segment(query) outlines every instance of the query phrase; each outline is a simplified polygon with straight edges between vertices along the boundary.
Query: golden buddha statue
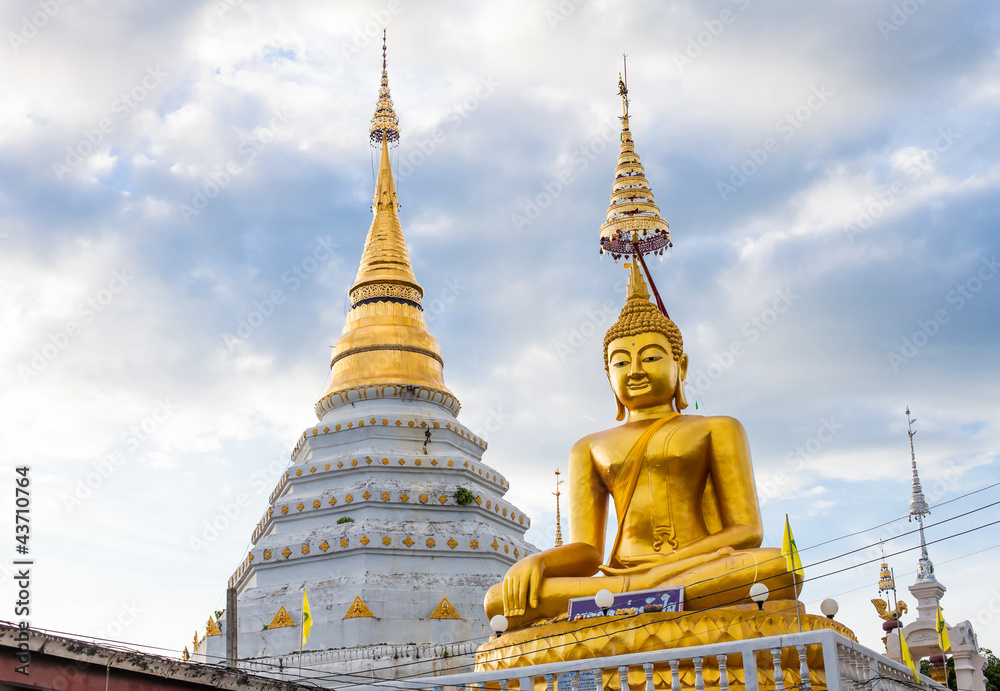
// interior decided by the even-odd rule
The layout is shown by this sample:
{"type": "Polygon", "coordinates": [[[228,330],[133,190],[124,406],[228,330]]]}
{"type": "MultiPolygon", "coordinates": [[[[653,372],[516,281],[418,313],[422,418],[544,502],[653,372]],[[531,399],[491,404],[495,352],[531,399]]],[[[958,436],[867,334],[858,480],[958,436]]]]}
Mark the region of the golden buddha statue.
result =
{"type": "Polygon", "coordinates": [[[685,611],[749,604],[749,587],[757,581],[769,587],[771,600],[796,600],[798,589],[778,548],[761,548],[763,531],[747,439],[742,425],[731,417],[682,415],[687,406],[682,389],[688,362],[679,328],[649,300],[649,294],[637,262],[633,259],[626,305],[604,339],[605,366],[617,403],[620,426],[586,436],[574,445],[569,458],[570,542],[519,560],[485,598],[486,616],[505,614],[511,630],[566,614],[569,598],[594,596],[601,589],[619,592],[683,585],[685,611]],[[607,565],[603,563],[609,496],[615,505],[618,527],[607,565]]]}

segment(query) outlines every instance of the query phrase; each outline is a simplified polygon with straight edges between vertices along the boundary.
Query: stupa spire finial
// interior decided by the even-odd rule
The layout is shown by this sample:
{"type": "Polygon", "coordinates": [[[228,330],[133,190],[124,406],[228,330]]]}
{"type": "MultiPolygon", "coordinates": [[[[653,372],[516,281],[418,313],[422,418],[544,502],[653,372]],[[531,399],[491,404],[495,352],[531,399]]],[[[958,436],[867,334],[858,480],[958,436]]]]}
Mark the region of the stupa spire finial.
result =
{"type": "Polygon", "coordinates": [[[393,144],[398,143],[399,137],[398,118],[395,112],[388,84],[387,65],[387,33],[384,29],[383,36],[383,67],[378,101],[371,123],[370,139],[373,145],[387,142],[393,144]]]}
{"type": "Polygon", "coordinates": [[[609,252],[615,260],[632,255],[645,272],[658,308],[665,316],[669,316],[646,266],[644,255],[659,254],[672,245],[667,221],[661,217],[659,208],[656,204],[642,165],[636,152],[629,127],[629,105],[627,81],[627,56],[623,56],[623,73],[619,73],[619,94],[622,99],[623,114],[620,118],[622,123],[621,144],[606,221],[600,228],[601,253],[609,252]]]}
{"type": "Polygon", "coordinates": [[[920,538],[921,554],[918,564],[918,582],[936,581],[933,564],[929,558],[923,524],[923,516],[930,514],[930,510],[922,490],[917,468],[913,441],[916,431],[911,426],[917,421],[911,418],[908,406],[905,411],[907,418],[907,426],[911,456],[912,481],[911,488],[911,497],[909,511],[909,520],[916,518],[918,525],[918,530],[920,538]]]}
{"type": "Polygon", "coordinates": [[[561,528],[560,499],[561,494],[560,487],[563,481],[560,478],[560,472],[558,467],[555,472],[556,480],[556,491],[553,493],[556,499],[556,520],[555,537],[554,546],[563,546],[563,538],[561,528]]]}

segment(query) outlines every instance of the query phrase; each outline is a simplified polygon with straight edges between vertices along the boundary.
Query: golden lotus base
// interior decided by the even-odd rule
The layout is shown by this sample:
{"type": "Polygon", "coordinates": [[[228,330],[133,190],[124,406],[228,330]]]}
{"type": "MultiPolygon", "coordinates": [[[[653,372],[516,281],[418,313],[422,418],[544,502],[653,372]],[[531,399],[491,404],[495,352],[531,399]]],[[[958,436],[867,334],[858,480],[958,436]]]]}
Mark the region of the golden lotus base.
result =
{"type": "MultiPolygon", "coordinates": [[[[804,613],[804,607],[795,601],[770,601],[761,612],[753,604],[687,613],[648,613],[625,618],[613,616],[574,621],[556,621],[507,633],[479,647],[475,660],[475,671],[495,671],[558,662],[729,642],[789,634],[799,631],[798,607],[803,632],[829,628],[855,641],[856,637],[848,628],[828,618],[804,613]]],[[[819,646],[809,646],[806,651],[813,689],[826,689],[822,652],[819,646]]],[[[795,649],[786,649],[781,657],[786,689],[799,685],[799,661],[795,649]]],[[[741,655],[734,655],[727,660],[730,691],[743,691],[744,681],[741,655]]],[[[772,660],[769,651],[757,652],[760,687],[774,686],[772,660]]],[[[703,673],[706,689],[719,689],[719,671],[715,660],[708,659],[703,673]]],[[[657,689],[670,689],[671,673],[667,664],[654,667],[654,684],[657,689]]],[[[681,687],[694,687],[695,675],[691,660],[680,663],[681,687]]],[[[629,681],[633,688],[641,688],[645,681],[643,669],[630,669],[629,681]]],[[[616,668],[605,669],[604,687],[617,689],[619,685],[616,668]]],[[[545,689],[544,677],[536,680],[536,689],[545,689]]]]}

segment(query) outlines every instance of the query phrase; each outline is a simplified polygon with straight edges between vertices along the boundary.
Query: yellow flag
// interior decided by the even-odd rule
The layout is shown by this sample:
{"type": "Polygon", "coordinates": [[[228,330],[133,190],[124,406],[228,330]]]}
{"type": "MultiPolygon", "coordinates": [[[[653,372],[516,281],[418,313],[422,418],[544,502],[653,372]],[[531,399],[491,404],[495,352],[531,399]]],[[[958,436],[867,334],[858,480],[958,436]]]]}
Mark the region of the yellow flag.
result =
{"type": "Polygon", "coordinates": [[[302,610],[303,614],[302,619],[302,638],[301,642],[303,646],[306,644],[312,624],[309,604],[305,588],[303,588],[303,601],[302,610]]]}
{"type": "Polygon", "coordinates": [[[937,607],[936,626],[938,634],[939,644],[943,655],[951,648],[951,645],[947,627],[944,621],[940,606],[937,607]]]}
{"type": "Polygon", "coordinates": [[[918,684],[920,681],[917,667],[910,653],[901,629],[899,630],[901,657],[904,664],[911,669],[918,684]]]}
{"type": "Polygon", "coordinates": [[[785,557],[787,571],[791,572],[799,576],[804,576],[804,571],[790,526],[787,515],[786,517],[781,554],[785,557]]]}

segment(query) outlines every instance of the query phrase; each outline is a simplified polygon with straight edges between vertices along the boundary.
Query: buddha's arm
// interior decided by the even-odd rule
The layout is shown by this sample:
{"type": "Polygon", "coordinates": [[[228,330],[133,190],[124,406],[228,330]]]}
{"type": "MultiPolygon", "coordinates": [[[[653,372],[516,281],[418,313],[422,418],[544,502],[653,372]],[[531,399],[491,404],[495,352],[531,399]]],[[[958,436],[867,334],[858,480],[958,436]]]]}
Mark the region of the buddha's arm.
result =
{"type": "Polygon", "coordinates": [[[672,556],[677,559],[714,552],[757,548],[762,544],[763,530],[753,476],[749,446],[744,429],[737,420],[727,417],[704,418],[709,429],[703,431],[706,437],[708,459],[713,486],[717,494],[723,528],[689,544],[676,551],[672,556]]]}
{"type": "Polygon", "coordinates": [[[526,607],[537,608],[542,579],[554,577],[586,577],[596,573],[603,559],[604,535],[607,511],[607,492],[601,479],[594,466],[588,443],[584,439],[573,447],[569,461],[569,477],[571,508],[571,543],[550,549],[523,559],[513,565],[506,574],[502,583],[504,612],[507,617],[524,615],[526,607]]]}

